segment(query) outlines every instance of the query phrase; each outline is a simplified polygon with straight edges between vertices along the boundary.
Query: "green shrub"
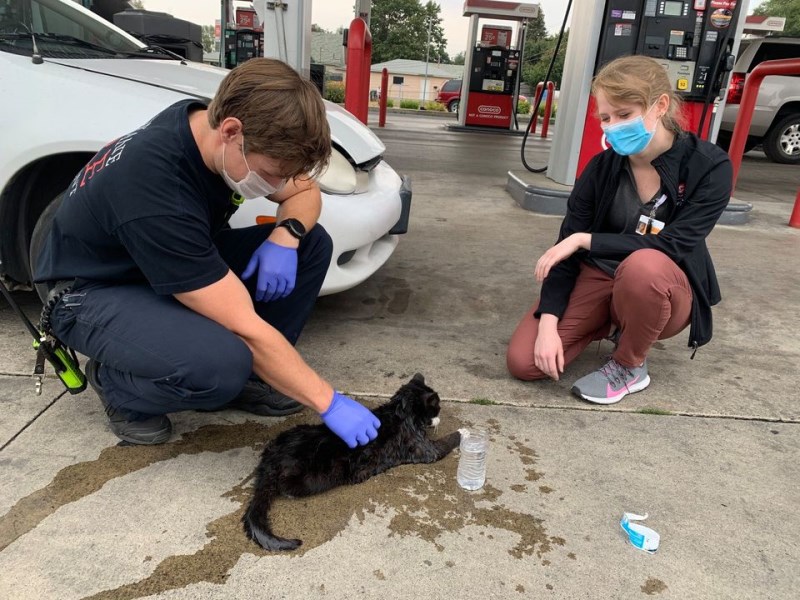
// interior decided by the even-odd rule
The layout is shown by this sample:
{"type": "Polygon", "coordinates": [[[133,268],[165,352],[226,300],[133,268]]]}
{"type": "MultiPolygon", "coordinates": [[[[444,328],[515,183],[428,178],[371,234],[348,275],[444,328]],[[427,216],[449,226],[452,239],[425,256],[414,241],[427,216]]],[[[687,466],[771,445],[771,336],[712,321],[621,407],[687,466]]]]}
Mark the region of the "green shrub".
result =
{"type": "Polygon", "coordinates": [[[445,106],[439,102],[433,101],[426,101],[424,106],[425,110],[438,111],[442,112],[447,110],[445,106]]]}
{"type": "Polygon", "coordinates": [[[325,89],[325,99],[332,102],[339,104],[343,103],[345,99],[345,87],[343,82],[328,82],[325,89]]]}
{"type": "MultiPolygon", "coordinates": [[[[546,103],[542,102],[539,109],[539,117],[543,117],[545,113],[545,104],[546,103]]],[[[556,114],[557,110],[557,104],[555,103],[554,102],[551,108],[551,118],[554,118],[556,114]]]]}
{"type": "Polygon", "coordinates": [[[519,100],[517,104],[517,114],[527,114],[531,111],[531,106],[529,102],[523,100],[519,100]]]}
{"type": "Polygon", "coordinates": [[[410,99],[400,100],[400,108],[407,109],[415,109],[415,110],[419,108],[419,101],[410,99]]]}
{"type": "Polygon", "coordinates": [[[386,104],[387,108],[393,108],[394,106],[394,100],[390,98],[387,98],[386,104]]]}

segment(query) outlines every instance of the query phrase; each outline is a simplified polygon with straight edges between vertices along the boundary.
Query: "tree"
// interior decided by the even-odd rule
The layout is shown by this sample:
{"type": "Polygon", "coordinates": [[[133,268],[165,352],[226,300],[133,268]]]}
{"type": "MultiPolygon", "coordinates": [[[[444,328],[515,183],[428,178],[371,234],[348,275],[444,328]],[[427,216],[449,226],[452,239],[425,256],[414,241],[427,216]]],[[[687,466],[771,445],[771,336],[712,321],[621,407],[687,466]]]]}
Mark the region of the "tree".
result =
{"type": "MultiPolygon", "coordinates": [[[[557,34],[532,42],[530,49],[526,43],[526,51],[522,75],[523,81],[535,89],[537,83],[544,80],[557,43],[557,34]]],[[[562,75],[569,31],[566,30],[560,45],[558,55],[554,63],[549,79],[554,82],[556,88],[560,88],[560,83],[562,75]]]]}
{"type": "Polygon", "coordinates": [[[146,10],[144,4],[143,0],[131,0],[130,3],[131,7],[138,10],[146,10]]]}
{"type": "Polygon", "coordinates": [[[427,27],[430,27],[430,47],[426,55],[432,62],[443,63],[450,63],[450,58],[446,50],[447,42],[444,33],[439,4],[430,0],[423,8],[425,19],[425,29],[426,43],[428,39],[427,27]]]}
{"type": "Polygon", "coordinates": [[[452,63],[456,65],[464,65],[465,63],[465,52],[461,51],[454,56],[452,60],[452,63]]]}
{"type": "Polygon", "coordinates": [[[414,60],[425,60],[427,55],[431,62],[448,62],[449,58],[445,49],[447,44],[443,30],[439,5],[431,1],[424,6],[417,0],[373,0],[370,29],[373,41],[372,54],[372,63],[378,63],[400,58],[414,60]],[[429,49],[426,47],[429,19],[431,32],[429,49]]]}
{"type": "Polygon", "coordinates": [[[203,25],[201,28],[201,32],[203,51],[209,53],[215,50],[215,25],[203,25]]]}
{"type": "Polygon", "coordinates": [[[783,17],[786,19],[784,30],[779,35],[785,36],[800,37],[800,2],[797,0],[766,0],[753,11],[753,15],[783,17]]]}
{"type": "Polygon", "coordinates": [[[311,31],[314,32],[318,32],[327,33],[327,31],[316,23],[312,23],[311,27],[311,31]]]}
{"type": "MultiPolygon", "coordinates": [[[[526,30],[525,45],[522,59],[523,63],[522,80],[533,89],[540,81],[544,81],[557,41],[557,33],[548,37],[544,19],[544,15],[540,8],[537,18],[530,21],[526,30]]],[[[566,30],[559,49],[559,55],[554,64],[550,77],[557,87],[559,86],[563,69],[564,58],[567,44],[568,33],[566,30]]]]}
{"type": "Polygon", "coordinates": [[[529,22],[526,28],[525,38],[526,46],[527,48],[528,43],[545,38],[547,34],[544,18],[543,10],[539,9],[537,17],[529,22]]]}

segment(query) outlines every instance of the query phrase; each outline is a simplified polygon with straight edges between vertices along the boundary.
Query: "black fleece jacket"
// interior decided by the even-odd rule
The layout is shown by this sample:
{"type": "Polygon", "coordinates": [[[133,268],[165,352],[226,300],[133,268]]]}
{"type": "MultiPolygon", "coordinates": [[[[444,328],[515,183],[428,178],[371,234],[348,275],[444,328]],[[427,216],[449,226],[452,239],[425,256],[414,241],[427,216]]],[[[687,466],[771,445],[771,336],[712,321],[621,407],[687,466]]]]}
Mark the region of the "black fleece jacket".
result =
{"type": "Polygon", "coordinates": [[[657,235],[602,233],[601,228],[615,195],[626,158],[608,149],[592,159],[576,183],[568,200],[566,215],[560,229],[558,242],[576,232],[592,233],[590,252],[580,251],[553,267],[543,283],[537,318],[543,313],[552,314],[560,319],[565,311],[583,259],[589,256],[622,260],[637,249],[650,248],[659,250],[671,258],[686,274],[693,291],[693,304],[688,346],[696,348],[707,343],[712,337],[711,306],[717,304],[721,298],[714,268],[705,240],[729,202],[732,185],[732,166],[727,154],[715,145],[699,139],[693,134],[684,133],[676,137],[672,147],[651,162],[660,176],[666,194],[668,210],[664,229],[657,235]]]}

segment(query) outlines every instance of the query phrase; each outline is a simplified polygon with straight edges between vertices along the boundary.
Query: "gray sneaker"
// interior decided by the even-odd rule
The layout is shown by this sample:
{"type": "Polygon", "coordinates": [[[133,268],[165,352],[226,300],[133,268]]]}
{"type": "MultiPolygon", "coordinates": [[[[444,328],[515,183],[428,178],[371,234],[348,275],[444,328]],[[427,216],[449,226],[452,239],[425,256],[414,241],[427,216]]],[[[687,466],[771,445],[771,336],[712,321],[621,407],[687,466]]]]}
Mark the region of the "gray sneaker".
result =
{"type": "Polygon", "coordinates": [[[619,364],[612,358],[601,368],[577,380],[571,389],[574,394],[590,402],[600,404],[613,404],[618,402],[629,393],[633,393],[643,390],[649,386],[650,380],[647,367],[647,360],[641,367],[629,368],[619,364]]]}
{"type": "Polygon", "coordinates": [[[100,399],[109,420],[109,426],[113,433],[122,440],[129,443],[139,445],[152,445],[164,443],[169,440],[172,430],[172,423],[166,415],[150,415],[112,406],[107,402],[98,378],[99,363],[93,359],[88,359],[85,370],[88,382],[100,399]]]}

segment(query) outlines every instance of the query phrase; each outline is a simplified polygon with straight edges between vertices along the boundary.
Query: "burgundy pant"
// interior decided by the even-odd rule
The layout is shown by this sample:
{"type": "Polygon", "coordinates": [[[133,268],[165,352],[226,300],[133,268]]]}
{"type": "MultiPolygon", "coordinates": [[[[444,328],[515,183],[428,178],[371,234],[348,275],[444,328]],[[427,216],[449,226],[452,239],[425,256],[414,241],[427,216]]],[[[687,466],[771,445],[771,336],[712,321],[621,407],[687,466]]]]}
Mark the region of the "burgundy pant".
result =
{"type": "MultiPolygon", "coordinates": [[[[618,346],[612,356],[619,363],[630,368],[643,363],[651,346],[656,340],[673,337],[690,323],[692,300],[692,291],[685,274],[673,261],[660,251],[644,248],[629,255],[618,267],[613,278],[595,267],[583,263],[564,315],[558,322],[557,331],[562,341],[565,365],[570,363],[594,340],[599,340],[609,335],[614,324],[622,331],[618,346]]],[[[548,377],[534,365],[534,344],[538,334],[539,320],[532,316],[538,307],[538,301],[524,316],[511,337],[507,353],[507,367],[513,376],[526,381],[548,377]]]]}

